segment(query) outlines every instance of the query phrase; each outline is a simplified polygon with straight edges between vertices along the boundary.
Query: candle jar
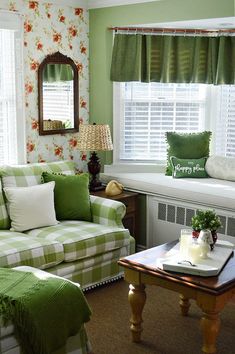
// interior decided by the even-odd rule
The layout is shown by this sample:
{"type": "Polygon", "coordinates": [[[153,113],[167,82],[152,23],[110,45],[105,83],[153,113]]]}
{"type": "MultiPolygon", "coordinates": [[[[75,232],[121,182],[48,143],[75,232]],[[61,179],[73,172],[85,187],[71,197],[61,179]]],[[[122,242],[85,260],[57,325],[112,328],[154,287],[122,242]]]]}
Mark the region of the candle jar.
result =
{"type": "Polygon", "coordinates": [[[189,245],[188,254],[189,261],[193,264],[196,264],[200,260],[202,251],[201,249],[201,245],[198,244],[196,240],[192,240],[191,244],[189,245]]]}
{"type": "Polygon", "coordinates": [[[189,229],[183,229],[181,230],[180,241],[180,255],[183,260],[187,260],[188,256],[188,252],[189,246],[192,241],[192,231],[189,229]]]}

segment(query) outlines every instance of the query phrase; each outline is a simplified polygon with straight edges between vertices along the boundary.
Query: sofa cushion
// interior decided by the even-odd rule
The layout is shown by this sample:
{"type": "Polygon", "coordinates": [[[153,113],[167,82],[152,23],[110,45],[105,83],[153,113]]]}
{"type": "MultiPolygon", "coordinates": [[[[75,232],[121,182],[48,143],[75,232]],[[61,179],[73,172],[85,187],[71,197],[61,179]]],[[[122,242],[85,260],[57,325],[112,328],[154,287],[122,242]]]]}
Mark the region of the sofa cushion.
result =
{"type": "MultiPolygon", "coordinates": [[[[69,174],[75,174],[75,163],[72,161],[55,161],[57,162],[45,163],[36,163],[21,165],[4,166],[0,168],[0,173],[2,185],[3,188],[8,187],[25,187],[40,184],[42,183],[41,179],[41,175],[43,171],[58,173],[69,174]]],[[[10,220],[2,194],[2,187],[0,193],[0,229],[9,229],[10,225],[10,220]]]]}
{"type": "Polygon", "coordinates": [[[130,235],[128,230],[126,229],[116,227],[108,226],[82,221],[61,221],[58,225],[27,231],[26,233],[34,238],[46,240],[50,242],[55,240],[63,245],[64,249],[64,260],[67,262],[71,262],[80,259],[82,259],[107,252],[130,244],[130,235]]]}
{"type": "Polygon", "coordinates": [[[6,231],[1,230],[0,233],[0,267],[13,267],[22,265],[26,265],[38,268],[45,269],[49,268],[58,264],[64,260],[64,255],[63,248],[62,244],[52,240],[38,239],[33,238],[18,232],[6,231]]]}
{"type": "Polygon", "coordinates": [[[58,223],[56,219],[54,204],[54,193],[55,181],[43,184],[27,187],[7,187],[3,189],[5,193],[8,201],[8,208],[11,221],[11,231],[23,231],[35,228],[46,226],[54,225],[58,223]]]}
{"type": "Polygon", "coordinates": [[[71,161],[57,161],[59,162],[43,163],[35,163],[23,165],[9,166],[4,166],[0,171],[2,177],[3,187],[25,187],[40,184],[42,183],[41,179],[41,175],[43,171],[58,173],[69,174],[75,174],[75,163],[71,161]]]}
{"type": "Polygon", "coordinates": [[[88,185],[89,187],[89,175],[85,173],[79,175],[75,175],[69,176],[43,172],[42,174],[42,178],[44,182],[48,182],[52,181],[55,182],[55,188],[54,192],[55,200],[55,206],[56,216],[58,220],[78,220],[91,221],[91,210],[89,192],[88,185]]]}
{"type": "Polygon", "coordinates": [[[166,132],[166,137],[168,146],[167,149],[167,162],[166,175],[172,175],[172,169],[170,161],[170,157],[173,156],[183,159],[196,159],[209,156],[209,150],[210,144],[211,132],[207,131],[196,133],[186,133],[166,132]]]}
{"type": "Polygon", "coordinates": [[[0,229],[4,230],[5,229],[9,229],[10,226],[10,222],[8,214],[4,197],[2,187],[2,182],[0,178],[0,229]]]}

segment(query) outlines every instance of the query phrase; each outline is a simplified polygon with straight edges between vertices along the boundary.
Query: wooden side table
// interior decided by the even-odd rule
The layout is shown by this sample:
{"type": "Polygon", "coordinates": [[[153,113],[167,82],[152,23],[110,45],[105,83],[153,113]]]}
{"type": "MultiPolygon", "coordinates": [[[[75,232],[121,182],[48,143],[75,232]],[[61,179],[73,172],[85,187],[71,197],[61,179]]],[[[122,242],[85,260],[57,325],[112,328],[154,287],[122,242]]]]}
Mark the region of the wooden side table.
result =
{"type": "Polygon", "coordinates": [[[138,193],[131,192],[127,191],[123,191],[121,194],[114,196],[108,196],[106,195],[104,190],[100,191],[94,192],[90,192],[91,195],[97,196],[114,200],[122,202],[126,207],[126,214],[123,219],[123,224],[125,228],[129,229],[131,235],[136,238],[137,232],[136,222],[137,202],[138,193]]]}

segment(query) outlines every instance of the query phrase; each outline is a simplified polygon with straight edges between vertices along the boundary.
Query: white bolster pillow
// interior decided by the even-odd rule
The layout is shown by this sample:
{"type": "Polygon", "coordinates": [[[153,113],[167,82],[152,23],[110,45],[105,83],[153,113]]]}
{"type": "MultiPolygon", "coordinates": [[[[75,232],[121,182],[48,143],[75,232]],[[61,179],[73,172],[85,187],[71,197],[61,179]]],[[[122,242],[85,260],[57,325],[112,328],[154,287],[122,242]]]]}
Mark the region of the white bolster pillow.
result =
{"type": "Polygon", "coordinates": [[[205,168],[207,173],[210,177],[220,179],[232,181],[235,181],[235,158],[219,156],[213,155],[208,158],[206,162],[205,168]]]}

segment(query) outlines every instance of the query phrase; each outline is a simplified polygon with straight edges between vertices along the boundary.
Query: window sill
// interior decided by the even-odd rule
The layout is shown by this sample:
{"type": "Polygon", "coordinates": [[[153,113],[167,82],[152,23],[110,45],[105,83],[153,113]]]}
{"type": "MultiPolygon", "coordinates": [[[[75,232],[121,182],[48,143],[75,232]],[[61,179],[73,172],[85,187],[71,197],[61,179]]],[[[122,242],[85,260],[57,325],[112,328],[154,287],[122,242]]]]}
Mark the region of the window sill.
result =
{"type": "Polygon", "coordinates": [[[104,173],[164,173],[165,171],[166,166],[163,164],[153,164],[135,163],[122,163],[118,164],[104,165],[104,173]]]}

